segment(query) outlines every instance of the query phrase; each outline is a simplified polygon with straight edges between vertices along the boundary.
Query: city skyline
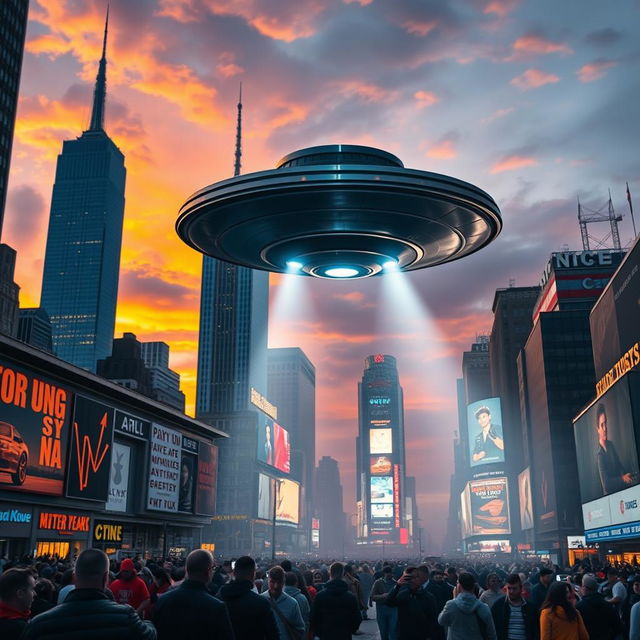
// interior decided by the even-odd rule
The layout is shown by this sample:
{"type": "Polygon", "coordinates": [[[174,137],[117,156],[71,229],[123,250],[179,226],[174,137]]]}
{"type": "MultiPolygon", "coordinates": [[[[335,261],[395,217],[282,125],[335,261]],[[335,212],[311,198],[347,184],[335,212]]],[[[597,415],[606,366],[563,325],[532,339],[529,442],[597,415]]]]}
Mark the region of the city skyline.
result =
{"type": "MultiPolygon", "coordinates": [[[[610,186],[617,212],[626,214],[625,181],[634,195],[640,188],[638,162],[627,142],[637,130],[633,117],[639,87],[629,82],[637,50],[630,26],[639,19],[633,2],[622,2],[614,15],[601,4],[569,2],[560,7],[507,0],[438,3],[398,2],[314,3],[313,9],[286,1],[235,6],[222,1],[111,2],[107,129],[127,157],[128,181],[116,332],[133,331],[142,340],[163,340],[171,345],[171,367],[181,373],[190,408],[194,402],[201,256],[181,244],[172,228],[181,202],[196,189],[231,175],[238,85],[245,87],[243,173],[273,167],[278,158],[300,147],[333,142],[368,144],[396,153],[411,167],[436,171],[471,181],[494,195],[504,214],[505,231],[492,247],[468,260],[406,277],[428,309],[430,339],[425,340],[425,322],[388,306],[382,279],[357,283],[303,282],[311,306],[271,318],[270,347],[299,346],[318,368],[317,458],[327,454],[339,459],[348,513],[354,513],[355,437],[357,430],[357,384],[363,358],[374,352],[395,354],[406,401],[407,473],[416,474],[421,513],[429,504],[445,523],[453,432],[456,427],[455,388],[463,350],[490,326],[493,291],[515,279],[520,286],[537,284],[551,250],[581,248],[575,197],[594,209],[605,204],[610,186]]],[[[3,240],[18,250],[16,280],[21,286],[21,306],[37,306],[55,161],[62,140],[76,137],[88,125],[96,59],[100,54],[105,7],[103,2],[65,3],[32,0],[3,240]]],[[[628,214],[620,227],[624,245],[631,237],[628,214]]],[[[272,301],[283,279],[271,276],[272,301]]],[[[430,532],[439,540],[445,528],[436,522],[430,532]]]]}

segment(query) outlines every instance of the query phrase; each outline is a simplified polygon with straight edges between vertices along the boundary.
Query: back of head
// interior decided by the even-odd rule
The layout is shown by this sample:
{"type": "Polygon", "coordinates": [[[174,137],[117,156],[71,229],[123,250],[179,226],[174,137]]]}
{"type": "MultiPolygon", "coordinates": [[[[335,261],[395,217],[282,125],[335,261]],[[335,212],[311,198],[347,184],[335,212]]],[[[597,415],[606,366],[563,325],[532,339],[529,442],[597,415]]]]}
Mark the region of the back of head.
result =
{"type": "Polygon", "coordinates": [[[75,572],[76,588],[102,588],[106,582],[106,578],[109,568],[109,560],[107,555],[102,551],[98,549],[86,549],[80,553],[76,561],[74,573],[75,572]]]}
{"type": "Polygon", "coordinates": [[[29,569],[12,568],[7,570],[0,575],[0,601],[5,602],[12,600],[15,596],[17,591],[27,589],[30,583],[29,578],[34,577],[29,569]]]}
{"type": "Polygon", "coordinates": [[[284,584],[285,578],[285,573],[282,567],[277,565],[269,569],[269,578],[275,582],[282,584],[284,584]]]}
{"type": "Polygon", "coordinates": [[[582,586],[584,590],[590,593],[594,593],[598,591],[599,586],[596,578],[592,575],[584,575],[582,578],[582,586]]]}
{"type": "Polygon", "coordinates": [[[462,589],[466,591],[473,592],[475,585],[475,579],[473,575],[467,572],[459,573],[458,581],[462,589]]]}
{"type": "Polygon", "coordinates": [[[330,567],[329,573],[331,579],[341,579],[344,575],[344,564],[340,562],[334,562],[330,567]]]}
{"type": "Polygon", "coordinates": [[[255,575],[256,564],[254,559],[249,556],[241,556],[236,562],[233,570],[236,580],[251,580],[255,575]]]}
{"type": "Polygon", "coordinates": [[[297,576],[295,573],[291,571],[287,571],[285,574],[285,586],[291,586],[295,587],[298,585],[298,581],[297,576]]]}
{"type": "Polygon", "coordinates": [[[568,595],[568,590],[574,588],[564,581],[556,581],[551,584],[547,592],[546,598],[540,609],[550,609],[552,613],[555,613],[556,607],[561,607],[569,620],[575,620],[576,616],[576,612],[574,606],[569,602],[568,595]]]}
{"type": "Polygon", "coordinates": [[[284,559],[280,564],[280,565],[283,569],[286,572],[290,572],[292,569],[292,564],[290,560],[288,559],[284,559]]]}
{"type": "Polygon", "coordinates": [[[201,549],[197,549],[190,552],[186,561],[186,575],[188,579],[203,581],[207,580],[209,572],[213,567],[214,563],[212,555],[208,550],[201,549]]]}

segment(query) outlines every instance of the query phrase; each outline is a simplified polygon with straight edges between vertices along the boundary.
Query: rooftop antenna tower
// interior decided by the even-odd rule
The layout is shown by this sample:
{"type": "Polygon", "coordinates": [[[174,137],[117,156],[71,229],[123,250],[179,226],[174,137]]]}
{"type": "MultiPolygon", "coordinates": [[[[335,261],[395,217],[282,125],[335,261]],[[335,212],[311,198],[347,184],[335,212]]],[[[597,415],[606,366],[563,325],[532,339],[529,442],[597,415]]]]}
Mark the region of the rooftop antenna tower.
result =
{"type": "Polygon", "coordinates": [[[609,195],[608,202],[597,210],[592,210],[581,204],[578,196],[578,218],[580,227],[583,249],[584,251],[612,248],[617,250],[621,250],[621,245],[618,224],[622,219],[621,215],[616,216],[612,202],[611,193],[609,189],[609,195]],[[607,221],[610,226],[610,230],[604,238],[598,238],[590,234],[588,230],[588,225],[595,223],[602,223],[607,221]],[[609,242],[614,246],[608,246],[609,242]]]}

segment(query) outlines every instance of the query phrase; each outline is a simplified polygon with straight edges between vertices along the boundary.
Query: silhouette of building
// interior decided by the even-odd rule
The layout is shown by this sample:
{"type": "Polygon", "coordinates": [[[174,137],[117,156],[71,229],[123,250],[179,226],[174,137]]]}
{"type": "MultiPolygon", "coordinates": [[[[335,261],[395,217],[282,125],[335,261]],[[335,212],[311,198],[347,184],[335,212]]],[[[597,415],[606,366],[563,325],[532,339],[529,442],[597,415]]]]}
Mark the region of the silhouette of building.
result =
{"type": "Polygon", "coordinates": [[[142,356],[142,345],[133,333],[125,332],[121,338],[113,339],[112,354],[106,358],[97,362],[97,374],[118,384],[148,397],[153,397],[151,373],[146,366],[142,356]]]}
{"type": "Polygon", "coordinates": [[[319,521],[319,544],[320,554],[324,556],[343,555],[345,546],[346,521],[343,504],[343,492],[338,463],[333,457],[323,456],[319,461],[316,469],[315,488],[315,510],[316,516],[319,521]]]}
{"type": "Polygon", "coordinates": [[[50,353],[53,351],[51,325],[49,317],[44,308],[21,308],[19,311],[19,318],[17,339],[37,348],[50,353]]]}
{"type": "Polygon", "coordinates": [[[104,117],[106,90],[106,51],[108,14],[102,52],[95,86],[90,126],[78,139],[65,141],[57,162],[55,182],[53,188],[42,286],[41,303],[51,318],[54,349],[59,358],[94,372],[97,362],[110,354],[114,332],[125,196],[126,172],[123,155],[104,130],[104,117]]]}
{"type": "Polygon", "coordinates": [[[478,335],[470,350],[463,352],[462,366],[464,386],[464,391],[466,404],[468,404],[492,396],[489,357],[489,335],[478,335]]]}
{"type": "Polygon", "coordinates": [[[16,250],[5,244],[0,244],[0,332],[12,337],[16,336],[18,328],[19,298],[19,286],[14,282],[14,278],[16,258],[16,250]]]}
{"type": "Polygon", "coordinates": [[[171,406],[183,412],[185,408],[185,395],[180,389],[180,375],[169,368],[169,347],[165,342],[155,341],[153,342],[141,342],[141,354],[144,362],[151,375],[152,397],[160,402],[171,406]]]}

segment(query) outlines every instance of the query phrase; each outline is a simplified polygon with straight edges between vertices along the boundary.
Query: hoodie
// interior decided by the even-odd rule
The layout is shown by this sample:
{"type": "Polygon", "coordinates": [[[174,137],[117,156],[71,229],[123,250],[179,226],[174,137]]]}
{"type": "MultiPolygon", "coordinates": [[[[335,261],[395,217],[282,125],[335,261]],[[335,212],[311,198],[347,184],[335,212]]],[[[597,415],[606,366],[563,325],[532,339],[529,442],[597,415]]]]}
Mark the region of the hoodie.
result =
{"type": "Polygon", "coordinates": [[[305,627],[307,633],[309,630],[309,624],[310,606],[307,599],[298,587],[291,586],[285,586],[284,591],[285,593],[295,599],[298,603],[305,627]]]}
{"type": "Polygon", "coordinates": [[[280,637],[274,613],[268,602],[253,591],[253,585],[250,580],[235,580],[221,586],[218,596],[226,605],[230,617],[236,640],[278,640],[280,637]]]}
{"type": "Polygon", "coordinates": [[[495,628],[489,607],[477,599],[472,593],[462,592],[455,599],[448,601],[438,618],[438,623],[447,629],[447,640],[497,640],[495,628]]]}

